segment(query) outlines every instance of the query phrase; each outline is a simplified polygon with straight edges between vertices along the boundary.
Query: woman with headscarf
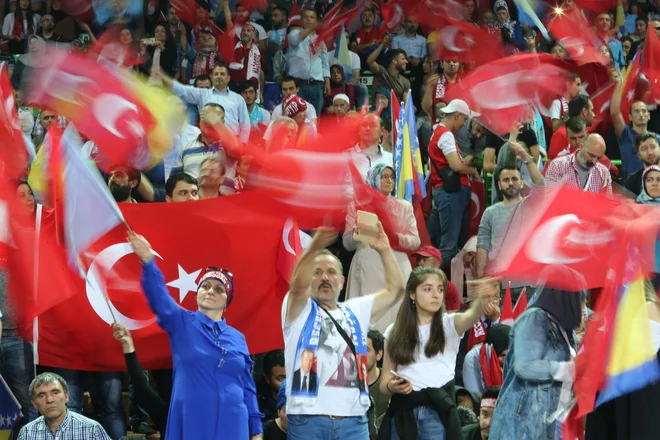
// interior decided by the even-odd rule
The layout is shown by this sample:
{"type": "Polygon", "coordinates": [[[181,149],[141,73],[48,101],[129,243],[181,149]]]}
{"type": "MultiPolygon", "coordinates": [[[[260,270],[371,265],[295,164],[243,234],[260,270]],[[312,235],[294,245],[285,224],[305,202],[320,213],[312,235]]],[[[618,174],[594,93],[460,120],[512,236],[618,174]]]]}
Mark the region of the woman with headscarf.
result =
{"type": "MultiPolygon", "coordinates": [[[[377,201],[368,208],[376,210],[393,247],[397,249],[394,253],[405,279],[411,274],[412,268],[406,251],[413,251],[418,249],[421,243],[412,206],[409,202],[393,197],[396,179],[393,167],[380,163],[373,166],[367,174],[367,184],[384,196],[383,200],[377,201]]],[[[343,245],[346,250],[352,251],[357,249],[350,266],[346,288],[346,299],[368,295],[385,287],[385,277],[383,264],[377,252],[369,246],[359,246],[359,242],[354,237],[357,220],[357,212],[361,207],[352,202],[348,208],[345,230],[343,236],[343,245]]],[[[394,322],[400,303],[394,306],[379,320],[373,324],[379,331],[384,332],[388,325],[394,322]]]]}
{"type": "Polygon", "coordinates": [[[244,335],[228,325],[223,314],[234,298],[233,275],[226,270],[210,267],[203,274],[197,288],[197,300],[198,310],[194,312],[183,309],[169,294],[162,274],[154,262],[153,252],[146,238],[131,232],[128,240],[143,266],[141,285],[150,307],[156,315],[159,326],[168,333],[174,365],[173,388],[166,428],[168,437],[182,440],[217,439],[262,439],[262,424],[256,396],[256,387],[251,374],[252,363],[244,335]]]}
{"type": "MultiPolygon", "coordinates": [[[[582,300],[585,295],[584,291],[567,291],[541,286],[538,291],[538,297],[516,321],[510,332],[509,350],[504,363],[504,379],[490,431],[489,440],[555,440],[561,425],[554,416],[559,407],[570,401],[574,376],[574,359],[578,342],[573,330],[579,327],[583,319],[582,300]]],[[[578,275],[565,272],[554,276],[573,277],[581,284],[585,280],[578,275]]]]}
{"type": "Polygon", "coordinates": [[[46,41],[42,38],[34,35],[28,38],[28,52],[18,58],[11,77],[12,84],[16,90],[17,90],[23,87],[23,78],[32,73],[29,72],[33,69],[39,69],[43,68],[47,65],[49,60],[46,56],[47,48],[46,41]]]}
{"type": "Polygon", "coordinates": [[[522,31],[519,23],[511,20],[508,7],[506,0],[496,0],[494,7],[497,20],[491,25],[500,32],[504,43],[512,43],[521,47],[523,42],[522,31]]]}
{"type": "Polygon", "coordinates": [[[25,44],[28,37],[36,34],[39,29],[40,19],[40,15],[32,12],[30,0],[19,0],[15,12],[10,12],[5,16],[2,27],[2,34],[4,38],[9,39],[8,51],[13,54],[17,54],[24,53],[26,48],[25,44]]]}
{"type": "Polygon", "coordinates": [[[492,386],[501,386],[503,381],[503,370],[504,360],[509,348],[509,342],[510,326],[503,324],[494,324],[487,331],[485,343],[474,346],[467,354],[464,361],[462,378],[464,387],[471,392],[482,393],[488,388],[492,386]]]}
{"type": "Polygon", "coordinates": [[[171,33],[163,23],[159,23],[155,25],[153,32],[155,42],[147,47],[141,43],[140,55],[145,57],[143,64],[139,65],[139,71],[149,77],[149,84],[162,84],[162,80],[152,74],[156,69],[161,71],[170,77],[174,77],[178,71],[177,60],[177,45],[173,38],[171,33]]]}
{"type": "Polygon", "coordinates": [[[326,111],[333,106],[333,100],[336,95],[343,94],[349,97],[349,108],[353,109],[356,104],[354,85],[346,84],[345,77],[344,66],[337,64],[330,66],[330,78],[331,90],[329,95],[325,97],[326,102],[325,107],[326,111]]]}
{"type": "Polygon", "coordinates": [[[651,165],[645,169],[642,175],[642,190],[636,201],[641,204],[660,204],[660,166],[656,165],[651,165]]]}
{"type": "MultiPolygon", "coordinates": [[[[587,416],[585,440],[656,440],[660,431],[660,419],[657,414],[660,406],[660,383],[656,382],[636,391],[621,396],[602,404],[587,416]]],[[[650,324],[653,347],[657,354],[658,361],[660,364],[660,300],[656,291],[651,282],[645,281],[645,288],[646,306],[650,324]]],[[[589,325],[601,325],[597,321],[592,321],[589,325]]]]}

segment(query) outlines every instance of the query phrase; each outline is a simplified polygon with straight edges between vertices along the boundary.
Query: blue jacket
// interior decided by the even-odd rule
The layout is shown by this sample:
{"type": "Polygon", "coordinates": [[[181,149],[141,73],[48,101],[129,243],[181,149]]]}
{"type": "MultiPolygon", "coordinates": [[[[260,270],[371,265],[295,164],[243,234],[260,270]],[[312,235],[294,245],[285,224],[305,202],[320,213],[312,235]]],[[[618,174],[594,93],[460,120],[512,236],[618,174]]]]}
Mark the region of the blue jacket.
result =
{"type": "MultiPolygon", "coordinates": [[[[511,329],[508,353],[505,360],[503,384],[500,392],[489,435],[489,440],[555,440],[556,424],[547,422],[547,418],[557,409],[562,383],[553,379],[553,374],[557,373],[561,362],[570,361],[569,345],[557,325],[544,310],[533,307],[524,312],[511,329]]],[[[574,337],[573,333],[568,337],[574,337]]]]}

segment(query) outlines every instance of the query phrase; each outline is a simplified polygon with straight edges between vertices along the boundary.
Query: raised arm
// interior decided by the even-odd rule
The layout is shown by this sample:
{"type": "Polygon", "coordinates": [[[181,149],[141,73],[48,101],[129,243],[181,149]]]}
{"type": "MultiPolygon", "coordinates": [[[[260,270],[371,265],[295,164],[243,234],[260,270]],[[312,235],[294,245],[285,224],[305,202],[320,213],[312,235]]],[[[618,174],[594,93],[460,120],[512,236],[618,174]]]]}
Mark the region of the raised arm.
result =
{"type": "Polygon", "coordinates": [[[615,82],[615,86],[612,94],[610,106],[610,113],[612,121],[617,138],[620,138],[623,134],[626,124],[621,110],[622,92],[623,80],[618,72],[612,72],[612,78],[615,82]]]}
{"type": "Polygon", "coordinates": [[[155,264],[151,247],[149,243],[144,237],[129,231],[128,240],[135,253],[141,260],[143,267],[141,285],[151,309],[157,316],[157,321],[160,327],[169,332],[174,331],[179,324],[183,322],[183,310],[174,300],[169,294],[162,274],[155,264]]]}
{"type": "Polygon", "coordinates": [[[343,245],[346,250],[351,251],[356,250],[359,244],[354,238],[354,230],[356,226],[356,207],[354,202],[351,202],[348,206],[347,210],[347,214],[345,223],[345,229],[342,238],[343,245]]]}
{"type": "Polygon", "coordinates": [[[533,156],[524,149],[520,143],[516,142],[509,142],[509,147],[523,163],[527,168],[531,178],[534,185],[545,185],[545,180],[536,163],[533,156]]]}
{"type": "MultiPolygon", "coordinates": [[[[421,109],[425,112],[430,116],[432,115],[433,99],[433,95],[435,92],[437,82],[439,79],[439,74],[434,74],[426,81],[426,85],[424,93],[421,104],[421,109]]],[[[433,125],[436,121],[431,121],[433,125]]]]}
{"type": "Polygon", "coordinates": [[[399,301],[403,295],[405,290],[405,286],[401,270],[392,250],[389,240],[383,228],[382,224],[378,221],[378,232],[375,243],[371,245],[379,254],[383,262],[385,277],[385,288],[375,294],[373,306],[371,314],[371,322],[377,321],[399,301]]]}
{"type": "Polygon", "coordinates": [[[496,294],[499,288],[499,283],[494,279],[489,278],[468,282],[474,285],[474,298],[467,312],[455,314],[454,323],[456,331],[461,336],[478,322],[484,314],[488,305],[496,294]]]}
{"type": "Polygon", "coordinates": [[[384,48],[386,44],[391,43],[391,38],[386,35],[383,40],[380,44],[369,56],[366,61],[367,67],[374,75],[380,72],[381,66],[377,62],[377,60],[384,48]]]}
{"type": "Polygon", "coordinates": [[[303,310],[311,294],[310,287],[313,276],[314,262],[318,252],[333,243],[337,238],[337,232],[329,228],[319,228],[314,235],[311,243],[303,253],[297,263],[292,274],[288,297],[285,324],[293,322],[303,310]]]}

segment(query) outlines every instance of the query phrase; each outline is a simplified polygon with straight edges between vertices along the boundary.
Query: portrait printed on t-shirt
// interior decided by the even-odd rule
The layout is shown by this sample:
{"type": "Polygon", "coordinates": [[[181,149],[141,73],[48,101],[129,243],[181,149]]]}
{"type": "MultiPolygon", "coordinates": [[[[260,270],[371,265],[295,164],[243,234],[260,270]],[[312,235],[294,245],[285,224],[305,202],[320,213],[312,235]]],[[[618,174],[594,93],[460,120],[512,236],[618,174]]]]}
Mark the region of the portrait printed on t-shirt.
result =
{"type": "Polygon", "coordinates": [[[301,352],[299,363],[299,368],[294,371],[294,375],[292,387],[292,390],[303,394],[307,393],[316,394],[318,383],[316,369],[316,361],[314,352],[308,349],[301,352]]]}

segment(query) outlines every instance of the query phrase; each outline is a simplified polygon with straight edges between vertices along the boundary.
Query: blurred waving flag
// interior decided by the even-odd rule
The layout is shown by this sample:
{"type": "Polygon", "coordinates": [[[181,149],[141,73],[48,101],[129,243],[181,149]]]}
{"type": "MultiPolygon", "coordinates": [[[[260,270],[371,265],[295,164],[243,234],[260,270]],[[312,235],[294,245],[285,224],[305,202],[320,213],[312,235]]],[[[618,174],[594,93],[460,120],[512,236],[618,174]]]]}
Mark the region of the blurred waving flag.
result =
{"type": "Polygon", "coordinates": [[[397,123],[397,132],[398,134],[394,150],[395,155],[394,159],[396,171],[396,193],[398,198],[402,198],[412,203],[414,195],[422,198],[426,196],[426,189],[424,179],[424,173],[421,158],[416,125],[416,120],[412,98],[412,93],[408,93],[407,101],[404,108],[400,113],[397,123]]]}
{"type": "Polygon", "coordinates": [[[645,299],[644,275],[639,263],[640,259],[639,251],[636,247],[630,246],[623,276],[624,282],[617,290],[611,299],[615,305],[615,313],[610,321],[612,328],[610,335],[608,357],[605,372],[605,382],[596,401],[596,406],[628,393],[635,391],[660,380],[660,368],[652,340],[648,311],[645,299]]]}
{"type": "Polygon", "coordinates": [[[545,15],[548,5],[542,1],[532,0],[514,0],[518,13],[518,19],[520,23],[529,26],[538,28],[539,30],[546,40],[551,40],[548,31],[539,17],[539,14],[542,18],[545,15]]]}
{"type": "Polygon", "coordinates": [[[348,66],[349,67],[348,71],[350,71],[351,63],[349,51],[344,27],[342,26],[341,30],[338,35],[336,43],[334,55],[338,63],[344,66],[348,66]]]}
{"type": "Polygon", "coordinates": [[[12,429],[17,421],[21,416],[20,406],[17,400],[8,387],[4,379],[0,375],[0,440],[8,440],[10,437],[12,429]]]}

